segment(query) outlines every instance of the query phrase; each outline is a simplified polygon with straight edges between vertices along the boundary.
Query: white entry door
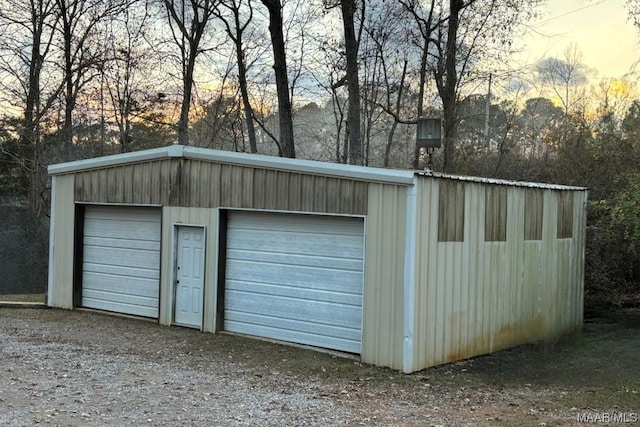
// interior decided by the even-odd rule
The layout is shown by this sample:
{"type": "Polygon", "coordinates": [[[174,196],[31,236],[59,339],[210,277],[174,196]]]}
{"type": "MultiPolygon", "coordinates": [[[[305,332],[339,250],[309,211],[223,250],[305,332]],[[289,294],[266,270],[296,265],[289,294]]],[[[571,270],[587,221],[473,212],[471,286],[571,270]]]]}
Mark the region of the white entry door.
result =
{"type": "Polygon", "coordinates": [[[175,311],[174,324],[198,328],[202,327],[203,303],[204,277],[204,227],[178,226],[177,230],[177,263],[175,271],[175,311]]]}

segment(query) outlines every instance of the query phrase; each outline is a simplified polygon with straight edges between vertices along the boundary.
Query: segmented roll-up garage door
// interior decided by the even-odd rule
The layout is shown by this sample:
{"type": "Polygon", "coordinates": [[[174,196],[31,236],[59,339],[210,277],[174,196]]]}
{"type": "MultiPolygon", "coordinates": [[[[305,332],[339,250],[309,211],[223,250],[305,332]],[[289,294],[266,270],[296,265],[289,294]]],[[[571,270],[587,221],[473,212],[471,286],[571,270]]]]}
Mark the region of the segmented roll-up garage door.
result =
{"type": "Polygon", "coordinates": [[[159,208],[97,206],[86,206],[84,220],[82,282],[82,306],[92,308],[127,314],[158,318],[161,218],[159,208]]]}
{"type": "Polygon", "coordinates": [[[363,219],[357,218],[248,212],[230,212],[228,216],[224,308],[224,329],[229,331],[356,353],[361,351],[364,234],[363,219]]]}

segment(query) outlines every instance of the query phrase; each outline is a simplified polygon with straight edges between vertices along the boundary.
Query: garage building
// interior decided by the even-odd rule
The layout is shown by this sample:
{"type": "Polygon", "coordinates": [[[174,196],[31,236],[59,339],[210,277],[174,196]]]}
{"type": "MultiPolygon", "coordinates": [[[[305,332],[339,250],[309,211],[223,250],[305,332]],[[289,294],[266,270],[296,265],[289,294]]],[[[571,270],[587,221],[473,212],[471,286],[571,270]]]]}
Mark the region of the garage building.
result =
{"type": "Polygon", "coordinates": [[[175,146],[53,165],[49,167],[52,187],[48,306],[70,309],[85,308],[156,319],[160,324],[194,328],[207,332],[226,331],[356,354],[363,361],[408,372],[570,332],[582,326],[586,190],[582,188],[362,167],[175,146]]]}

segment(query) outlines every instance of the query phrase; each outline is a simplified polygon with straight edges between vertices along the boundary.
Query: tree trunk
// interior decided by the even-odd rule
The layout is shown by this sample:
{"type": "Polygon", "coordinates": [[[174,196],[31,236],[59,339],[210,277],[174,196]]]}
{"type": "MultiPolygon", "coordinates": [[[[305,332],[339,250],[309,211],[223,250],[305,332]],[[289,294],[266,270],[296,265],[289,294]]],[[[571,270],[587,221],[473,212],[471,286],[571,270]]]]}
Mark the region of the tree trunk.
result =
{"type": "Polygon", "coordinates": [[[346,62],[346,72],[348,95],[349,151],[349,164],[363,165],[363,160],[360,118],[360,94],[358,70],[358,43],[356,38],[354,20],[356,5],[355,0],[341,0],[341,9],[343,20],[345,42],[346,62]]]}
{"type": "Polygon", "coordinates": [[[58,3],[61,10],[63,30],[64,56],[64,82],[65,87],[64,92],[64,119],[62,132],[63,156],[63,160],[68,160],[69,152],[73,142],[73,132],[72,115],[74,108],[73,73],[72,50],[71,44],[73,35],[67,15],[66,5],[66,1],[59,1],[58,3]]]}
{"type": "Polygon", "coordinates": [[[253,120],[253,110],[249,99],[246,72],[247,74],[246,66],[242,49],[242,33],[238,31],[236,39],[236,51],[237,55],[240,90],[241,94],[249,142],[250,150],[251,153],[257,153],[257,146],[255,128],[253,120]]]}
{"type": "Polygon", "coordinates": [[[295,153],[292,116],[292,109],[289,92],[289,88],[284,40],[283,27],[282,8],[280,0],[261,0],[263,4],[267,7],[269,14],[269,29],[271,37],[274,59],[274,65],[278,103],[279,122],[280,134],[279,139],[283,157],[295,158],[295,153]]]}
{"type": "MultiPolygon", "coordinates": [[[[421,118],[423,114],[424,94],[424,90],[426,82],[428,51],[430,41],[429,37],[425,37],[421,57],[421,62],[419,76],[419,93],[417,109],[417,119],[421,118]]],[[[420,150],[417,146],[417,134],[416,136],[413,160],[413,169],[419,169],[420,150]]]]}
{"type": "MultiPolygon", "coordinates": [[[[399,118],[402,102],[402,98],[404,90],[405,80],[407,72],[408,61],[405,59],[396,101],[394,121],[388,134],[387,145],[386,143],[384,158],[384,163],[383,165],[385,168],[389,166],[390,158],[390,154],[396,129],[399,122],[398,118],[399,118]]],[[[419,111],[423,110],[419,106],[419,111]]]]}
{"type": "Polygon", "coordinates": [[[181,110],[178,126],[178,144],[188,146],[189,144],[189,116],[193,85],[193,75],[195,64],[195,54],[197,47],[191,46],[185,72],[183,75],[183,90],[184,92],[182,101],[181,110]]]}
{"type": "Polygon", "coordinates": [[[443,127],[444,139],[443,172],[450,173],[454,171],[454,153],[456,122],[456,108],[457,76],[456,61],[457,49],[457,35],[459,23],[459,14],[464,6],[464,0],[450,0],[450,13],[448,25],[446,45],[445,72],[445,80],[441,96],[443,104],[443,127]]]}

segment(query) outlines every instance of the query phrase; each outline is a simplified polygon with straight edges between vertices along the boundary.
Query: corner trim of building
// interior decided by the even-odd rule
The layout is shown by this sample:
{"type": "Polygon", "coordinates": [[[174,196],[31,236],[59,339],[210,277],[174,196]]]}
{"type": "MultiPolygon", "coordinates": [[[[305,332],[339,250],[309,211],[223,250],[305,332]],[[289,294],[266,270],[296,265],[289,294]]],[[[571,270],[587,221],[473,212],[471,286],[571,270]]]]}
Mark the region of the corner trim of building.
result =
{"type": "Polygon", "coordinates": [[[413,185],[407,188],[406,217],[406,230],[404,268],[403,299],[403,352],[403,372],[408,373],[415,371],[413,364],[414,358],[414,342],[413,344],[415,307],[414,303],[415,285],[415,266],[416,260],[415,256],[416,238],[417,214],[417,194],[418,178],[416,175],[413,180],[413,185]]]}
{"type": "Polygon", "coordinates": [[[53,175],[51,183],[50,217],[49,228],[50,226],[49,235],[49,260],[48,277],[47,300],[46,302],[47,306],[52,307],[53,292],[54,286],[54,273],[53,269],[54,267],[55,227],[56,191],[57,184],[56,183],[56,177],[53,175]]]}

